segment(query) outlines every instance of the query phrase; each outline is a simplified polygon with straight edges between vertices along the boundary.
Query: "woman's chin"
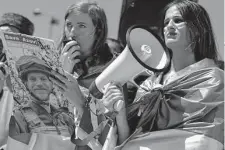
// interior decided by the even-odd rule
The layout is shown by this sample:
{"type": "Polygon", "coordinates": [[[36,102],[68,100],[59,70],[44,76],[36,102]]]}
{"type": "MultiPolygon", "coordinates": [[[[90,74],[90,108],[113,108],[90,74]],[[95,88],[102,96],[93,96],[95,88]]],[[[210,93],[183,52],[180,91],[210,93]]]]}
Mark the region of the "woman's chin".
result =
{"type": "Polygon", "coordinates": [[[166,42],[166,46],[171,49],[178,45],[177,42],[179,42],[175,39],[168,39],[166,42]]]}

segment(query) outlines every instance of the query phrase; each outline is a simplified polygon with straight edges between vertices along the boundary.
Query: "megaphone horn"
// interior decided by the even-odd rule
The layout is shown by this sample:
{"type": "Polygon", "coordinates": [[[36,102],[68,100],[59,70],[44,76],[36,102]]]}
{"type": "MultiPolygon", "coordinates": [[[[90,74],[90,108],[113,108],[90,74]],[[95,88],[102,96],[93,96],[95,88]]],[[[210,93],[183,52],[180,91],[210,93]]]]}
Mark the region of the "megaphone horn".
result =
{"type": "MultiPolygon", "coordinates": [[[[93,82],[89,88],[90,93],[95,97],[99,99],[103,98],[103,93],[102,89],[103,89],[105,85],[111,82],[119,83],[122,85],[131,79],[139,73],[146,69],[156,72],[160,72],[165,70],[169,66],[170,60],[169,52],[164,43],[149,27],[142,25],[134,25],[127,30],[126,36],[127,44],[124,50],[93,82]]],[[[116,110],[120,110],[122,102],[120,101],[115,104],[116,110]]]]}

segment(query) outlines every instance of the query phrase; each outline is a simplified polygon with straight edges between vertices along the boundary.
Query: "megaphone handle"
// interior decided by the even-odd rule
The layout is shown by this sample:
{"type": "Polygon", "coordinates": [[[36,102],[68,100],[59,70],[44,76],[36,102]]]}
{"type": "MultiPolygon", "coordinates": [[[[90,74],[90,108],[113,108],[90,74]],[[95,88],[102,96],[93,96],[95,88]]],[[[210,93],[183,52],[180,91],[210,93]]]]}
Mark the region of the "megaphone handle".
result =
{"type": "Polygon", "coordinates": [[[114,108],[116,111],[120,111],[122,108],[124,104],[124,101],[122,100],[118,100],[118,101],[114,103],[114,108]]]}

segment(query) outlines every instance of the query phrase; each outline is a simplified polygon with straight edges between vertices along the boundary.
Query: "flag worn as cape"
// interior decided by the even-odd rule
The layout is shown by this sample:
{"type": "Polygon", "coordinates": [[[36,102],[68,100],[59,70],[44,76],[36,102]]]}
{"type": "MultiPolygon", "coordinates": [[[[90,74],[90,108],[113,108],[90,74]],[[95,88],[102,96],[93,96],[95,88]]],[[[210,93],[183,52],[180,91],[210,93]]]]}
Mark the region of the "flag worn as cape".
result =
{"type": "Polygon", "coordinates": [[[132,135],[128,140],[124,142],[120,148],[132,150],[135,149],[157,150],[164,149],[179,149],[183,150],[190,149],[206,149],[206,147],[214,146],[214,149],[221,149],[222,145],[224,142],[224,78],[224,72],[217,67],[211,59],[205,59],[185,68],[177,73],[171,80],[160,87],[154,88],[157,84],[155,79],[151,78],[146,80],[142,85],[143,89],[139,90],[139,97],[136,102],[129,107],[128,110],[131,128],[142,129],[141,131],[132,135]]]}

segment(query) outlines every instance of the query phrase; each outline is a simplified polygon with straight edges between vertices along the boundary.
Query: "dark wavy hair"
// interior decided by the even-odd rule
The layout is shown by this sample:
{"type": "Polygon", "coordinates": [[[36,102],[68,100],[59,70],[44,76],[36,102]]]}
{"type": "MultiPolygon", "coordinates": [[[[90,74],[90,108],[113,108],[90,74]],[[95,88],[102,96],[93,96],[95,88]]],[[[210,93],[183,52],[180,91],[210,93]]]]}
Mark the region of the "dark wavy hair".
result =
{"type": "Polygon", "coordinates": [[[188,0],[175,0],[168,4],[164,9],[162,13],[163,13],[163,17],[161,23],[161,33],[160,33],[163,39],[164,39],[163,30],[164,25],[163,21],[165,17],[166,11],[173,6],[176,6],[177,8],[184,20],[187,24],[190,34],[192,42],[194,45],[193,51],[195,56],[195,61],[199,61],[205,58],[213,59],[216,63],[218,59],[218,55],[217,48],[213,31],[210,19],[208,14],[206,10],[199,4],[195,2],[188,0]]]}
{"type": "MultiPolygon", "coordinates": [[[[104,11],[97,3],[93,2],[90,2],[80,1],[76,3],[71,5],[67,10],[65,14],[65,21],[69,15],[74,12],[79,12],[88,14],[92,20],[93,24],[95,27],[95,39],[94,44],[92,49],[94,54],[100,55],[100,57],[104,57],[104,56],[107,52],[104,51],[104,44],[105,44],[108,33],[108,28],[106,15],[104,11]]],[[[63,46],[63,41],[66,40],[65,30],[63,28],[63,35],[59,43],[58,48],[60,51],[60,53],[63,46]]],[[[65,28],[65,23],[64,26],[65,28]]]]}

